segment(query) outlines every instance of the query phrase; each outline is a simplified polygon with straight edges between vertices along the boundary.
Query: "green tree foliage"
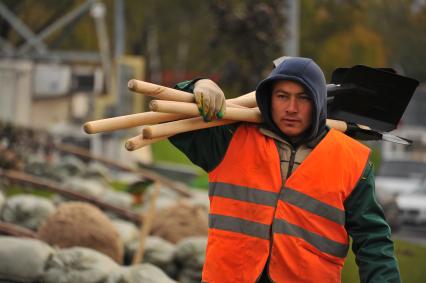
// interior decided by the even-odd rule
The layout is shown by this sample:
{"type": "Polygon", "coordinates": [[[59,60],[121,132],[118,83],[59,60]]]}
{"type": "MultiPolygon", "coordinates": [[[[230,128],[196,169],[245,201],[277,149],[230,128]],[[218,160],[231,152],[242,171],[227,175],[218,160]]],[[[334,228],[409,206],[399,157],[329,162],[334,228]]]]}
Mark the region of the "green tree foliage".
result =
{"type": "Polygon", "coordinates": [[[368,25],[368,12],[366,2],[370,1],[356,1],[322,0],[316,1],[302,0],[301,31],[301,51],[302,55],[316,59],[324,70],[329,79],[332,72],[336,67],[350,67],[357,64],[363,64],[371,66],[383,67],[387,65],[387,51],[382,36],[368,25]]]}
{"type": "Polygon", "coordinates": [[[209,1],[210,6],[214,17],[215,31],[212,40],[213,47],[221,52],[224,60],[220,60],[220,68],[222,71],[222,80],[225,85],[230,86],[236,91],[242,91],[246,92],[255,88],[259,80],[266,75],[265,73],[270,72],[272,65],[272,60],[282,55],[281,53],[284,34],[284,25],[282,1],[256,1],[209,1]]]}
{"type": "Polygon", "coordinates": [[[127,26],[126,39],[127,51],[132,54],[143,55],[150,61],[147,45],[152,40],[150,32],[154,28],[157,32],[159,52],[162,70],[175,70],[179,60],[183,61],[181,69],[184,72],[189,70],[196,73],[205,73],[205,75],[211,74],[212,64],[215,60],[209,47],[210,34],[212,34],[212,29],[211,14],[207,4],[203,1],[190,0],[184,1],[158,1],[150,0],[140,1],[128,0],[126,3],[126,22],[127,26]],[[188,49],[187,56],[178,53],[181,45],[186,45],[188,49]]]}
{"type": "Polygon", "coordinates": [[[317,59],[325,69],[328,76],[335,67],[351,66],[357,64],[363,64],[374,66],[394,67],[399,71],[423,81],[426,79],[426,68],[422,65],[426,58],[426,11],[426,2],[419,0],[353,0],[349,1],[335,0],[319,0],[315,1],[301,0],[301,55],[317,59]]]}
{"type": "Polygon", "coordinates": [[[400,71],[421,81],[426,81],[426,69],[423,65],[426,60],[426,5],[425,1],[413,0],[378,0],[374,1],[369,1],[369,5],[366,5],[369,11],[369,23],[383,36],[388,52],[389,62],[400,71]]]}
{"type": "Polygon", "coordinates": [[[355,25],[345,32],[341,32],[328,38],[323,44],[321,49],[322,51],[317,55],[319,64],[328,75],[336,68],[344,66],[352,66],[358,64],[362,64],[377,67],[381,67],[386,66],[386,50],[385,50],[382,38],[378,34],[362,25],[355,25]]]}
{"type": "Polygon", "coordinates": [[[136,2],[128,1],[128,29],[133,31],[128,34],[128,43],[131,51],[138,53],[148,54],[146,42],[150,40],[149,35],[149,27],[155,27],[158,32],[158,46],[163,70],[191,71],[194,76],[218,77],[222,86],[226,89],[228,96],[237,95],[255,88],[256,84],[271,68],[273,59],[282,55],[280,51],[283,38],[283,30],[282,1],[197,1],[193,0],[185,1],[152,1],[136,2]],[[180,52],[185,45],[188,50],[186,59],[180,52]]]}

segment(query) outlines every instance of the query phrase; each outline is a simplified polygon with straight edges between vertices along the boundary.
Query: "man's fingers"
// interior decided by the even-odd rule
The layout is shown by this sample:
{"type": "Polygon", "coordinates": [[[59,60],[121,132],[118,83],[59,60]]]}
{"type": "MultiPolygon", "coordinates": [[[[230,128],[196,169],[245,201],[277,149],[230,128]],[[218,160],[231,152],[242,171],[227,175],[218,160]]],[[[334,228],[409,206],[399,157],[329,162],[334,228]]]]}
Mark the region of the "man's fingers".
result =
{"type": "Polygon", "coordinates": [[[210,121],[214,119],[215,117],[216,111],[215,113],[216,108],[215,103],[216,103],[214,97],[209,96],[210,100],[209,99],[208,110],[206,114],[206,121],[210,121]]]}
{"type": "Polygon", "coordinates": [[[204,112],[203,116],[205,121],[211,121],[212,118],[211,113],[213,112],[214,108],[214,100],[212,100],[210,93],[209,94],[207,89],[203,94],[203,112],[204,112]]]}
{"type": "Polygon", "coordinates": [[[216,118],[222,119],[224,116],[226,112],[226,101],[223,99],[222,99],[219,110],[216,115],[218,117],[216,118]]]}
{"type": "Polygon", "coordinates": [[[205,112],[204,111],[204,96],[202,92],[200,91],[196,91],[198,92],[194,93],[195,101],[197,105],[200,115],[204,116],[205,112]]]}
{"type": "Polygon", "coordinates": [[[213,114],[212,114],[214,118],[219,118],[220,120],[221,116],[220,118],[218,114],[221,110],[222,106],[222,99],[223,101],[222,97],[218,96],[214,96],[215,100],[213,114]]]}

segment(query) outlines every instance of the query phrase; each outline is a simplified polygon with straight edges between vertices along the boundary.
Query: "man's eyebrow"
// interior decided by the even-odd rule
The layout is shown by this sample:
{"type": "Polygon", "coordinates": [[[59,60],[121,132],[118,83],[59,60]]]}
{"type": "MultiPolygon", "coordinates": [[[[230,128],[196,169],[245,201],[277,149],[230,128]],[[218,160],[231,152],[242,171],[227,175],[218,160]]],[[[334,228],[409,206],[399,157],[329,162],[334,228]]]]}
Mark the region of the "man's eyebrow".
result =
{"type": "MultiPolygon", "coordinates": [[[[278,89],[279,90],[274,90],[273,93],[278,93],[289,94],[293,94],[284,90],[278,89]]],[[[305,91],[301,91],[303,92],[293,93],[297,95],[307,94],[305,91]]]]}

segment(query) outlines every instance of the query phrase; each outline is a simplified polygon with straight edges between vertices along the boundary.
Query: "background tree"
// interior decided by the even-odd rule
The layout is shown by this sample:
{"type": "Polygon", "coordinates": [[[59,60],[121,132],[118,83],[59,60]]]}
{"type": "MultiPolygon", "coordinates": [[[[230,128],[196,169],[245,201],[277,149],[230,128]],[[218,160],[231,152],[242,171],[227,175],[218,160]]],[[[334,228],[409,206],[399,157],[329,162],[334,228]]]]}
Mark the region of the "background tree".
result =
{"type": "Polygon", "coordinates": [[[426,2],[421,0],[378,0],[376,1],[369,1],[368,6],[368,12],[369,23],[381,34],[384,39],[384,43],[386,46],[389,63],[400,71],[421,81],[426,81],[426,69],[423,64],[426,62],[426,34],[426,2]]]}
{"type": "Polygon", "coordinates": [[[301,11],[301,51],[302,55],[316,59],[325,72],[329,79],[333,70],[338,67],[350,67],[357,64],[362,64],[380,67],[387,66],[387,51],[382,36],[368,25],[368,7],[365,3],[370,1],[355,1],[323,0],[315,1],[303,0],[301,11]]]}
{"type": "Polygon", "coordinates": [[[222,82],[227,86],[231,88],[231,93],[236,93],[247,92],[254,89],[261,78],[271,71],[272,64],[272,60],[282,55],[282,48],[284,37],[283,1],[274,0],[272,1],[213,1],[209,1],[213,16],[215,28],[211,43],[214,48],[220,57],[218,67],[222,70],[221,77],[222,82]]]}

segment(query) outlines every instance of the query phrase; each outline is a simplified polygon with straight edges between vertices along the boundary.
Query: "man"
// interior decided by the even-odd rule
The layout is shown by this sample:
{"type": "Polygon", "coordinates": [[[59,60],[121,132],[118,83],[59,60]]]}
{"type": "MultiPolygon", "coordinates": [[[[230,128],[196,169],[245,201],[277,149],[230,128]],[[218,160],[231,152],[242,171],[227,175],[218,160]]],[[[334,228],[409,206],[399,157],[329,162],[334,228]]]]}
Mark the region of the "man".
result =
{"type": "MultiPolygon", "coordinates": [[[[342,269],[349,245],[349,235],[353,241],[352,245],[362,282],[400,282],[398,265],[394,256],[389,227],[384,219],[383,211],[375,199],[372,166],[368,161],[370,150],[365,146],[341,133],[326,127],[326,82],[322,71],[312,59],[293,57],[283,61],[256,89],[256,99],[264,121],[262,125],[242,123],[200,130],[171,137],[171,142],[188,156],[191,161],[209,172],[209,186],[210,206],[208,242],[202,282],[340,282],[342,269]]],[[[225,111],[224,94],[210,79],[179,83],[178,88],[194,92],[201,113],[206,120],[222,117],[225,111]]]]}

